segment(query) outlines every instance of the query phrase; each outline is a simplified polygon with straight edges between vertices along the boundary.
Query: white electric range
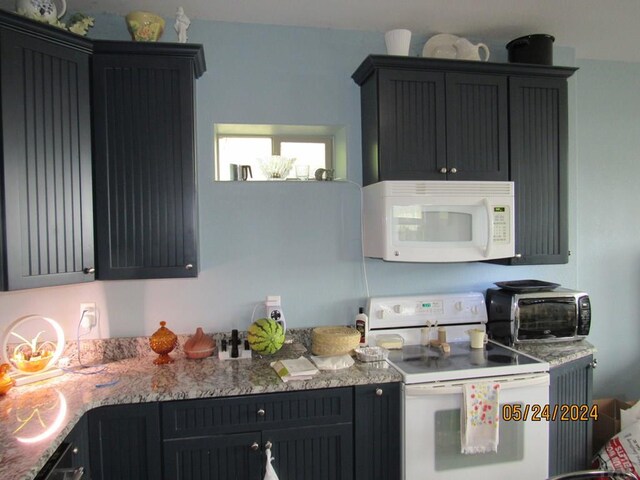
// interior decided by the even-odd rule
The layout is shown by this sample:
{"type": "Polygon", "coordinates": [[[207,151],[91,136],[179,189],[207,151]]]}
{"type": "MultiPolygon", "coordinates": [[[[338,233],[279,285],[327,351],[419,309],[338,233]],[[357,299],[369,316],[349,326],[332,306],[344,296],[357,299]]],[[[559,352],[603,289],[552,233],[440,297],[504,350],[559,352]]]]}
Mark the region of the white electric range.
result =
{"type": "Polygon", "coordinates": [[[531,414],[526,420],[513,421],[501,416],[499,427],[499,443],[497,453],[466,455],[461,454],[460,428],[463,384],[469,382],[500,382],[499,402],[502,413],[510,414],[515,410],[510,406],[518,404],[529,411],[544,407],[549,402],[549,364],[489,340],[483,348],[471,348],[467,331],[476,328],[486,330],[487,314],[483,293],[477,292],[452,294],[430,294],[396,297],[373,297],[368,300],[367,312],[369,319],[366,334],[369,345],[398,343],[400,336],[404,347],[390,350],[388,362],[403,375],[403,479],[463,480],[473,475],[477,478],[540,480],[548,477],[548,425],[546,421],[536,421],[531,414]],[[431,340],[444,340],[445,331],[448,348],[439,346],[431,340]]]}

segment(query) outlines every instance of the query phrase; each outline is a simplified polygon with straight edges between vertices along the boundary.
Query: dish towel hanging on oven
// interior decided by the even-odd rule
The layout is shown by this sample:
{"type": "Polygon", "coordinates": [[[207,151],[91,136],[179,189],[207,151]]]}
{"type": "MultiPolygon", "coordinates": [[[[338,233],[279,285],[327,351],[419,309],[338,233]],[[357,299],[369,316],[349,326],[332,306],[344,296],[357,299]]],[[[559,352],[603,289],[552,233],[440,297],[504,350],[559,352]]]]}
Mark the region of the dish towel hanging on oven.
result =
{"type": "Polygon", "coordinates": [[[274,457],[271,456],[271,448],[266,448],[265,452],[266,460],[265,473],[264,480],[279,480],[274,468],[272,464],[274,457]]]}
{"type": "Polygon", "coordinates": [[[463,389],[463,404],[461,414],[461,454],[475,454],[496,452],[499,440],[499,405],[498,401],[500,386],[498,382],[476,382],[464,384],[463,389]]]}

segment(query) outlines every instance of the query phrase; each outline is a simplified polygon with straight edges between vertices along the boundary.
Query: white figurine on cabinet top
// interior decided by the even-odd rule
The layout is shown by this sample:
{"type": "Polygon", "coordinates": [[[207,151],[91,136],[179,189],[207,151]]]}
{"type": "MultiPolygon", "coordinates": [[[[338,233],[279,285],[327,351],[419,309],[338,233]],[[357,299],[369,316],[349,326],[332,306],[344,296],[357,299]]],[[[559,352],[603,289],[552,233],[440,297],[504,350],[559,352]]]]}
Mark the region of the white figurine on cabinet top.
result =
{"type": "Polygon", "coordinates": [[[189,18],[184,13],[183,7],[178,7],[176,14],[176,20],[174,28],[178,35],[178,43],[187,43],[187,30],[189,27],[191,22],[189,18]]]}

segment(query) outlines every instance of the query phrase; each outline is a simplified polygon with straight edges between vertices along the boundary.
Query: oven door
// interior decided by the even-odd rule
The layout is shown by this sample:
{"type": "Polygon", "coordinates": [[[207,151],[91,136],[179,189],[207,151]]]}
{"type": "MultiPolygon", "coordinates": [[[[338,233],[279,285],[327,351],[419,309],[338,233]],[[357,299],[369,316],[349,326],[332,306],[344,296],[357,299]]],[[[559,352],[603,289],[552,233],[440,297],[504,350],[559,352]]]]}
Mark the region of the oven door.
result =
{"type": "MultiPolygon", "coordinates": [[[[472,380],[430,383],[404,386],[403,417],[404,432],[403,445],[404,479],[409,480],[423,479],[436,480],[467,480],[471,478],[502,478],[547,479],[548,469],[548,423],[544,421],[533,421],[530,417],[525,421],[507,421],[500,419],[498,453],[467,455],[461,453],[460,425],[463,396],[462,384],[472,380]]],[[[545,373],[481,379],[483,381],[501,383],[499,405],[510,404],[520,404],[524,412],[524,405],[546,405],[549,400],[549,375],[545,373]]]]}

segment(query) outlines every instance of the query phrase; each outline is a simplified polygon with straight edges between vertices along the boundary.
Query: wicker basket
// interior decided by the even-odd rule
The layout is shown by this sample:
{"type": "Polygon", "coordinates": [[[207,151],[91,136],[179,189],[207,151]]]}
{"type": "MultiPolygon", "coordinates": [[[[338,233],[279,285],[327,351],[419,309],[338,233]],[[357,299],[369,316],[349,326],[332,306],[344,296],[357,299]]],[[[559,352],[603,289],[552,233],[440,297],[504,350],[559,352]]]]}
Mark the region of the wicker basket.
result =
{"type": "Polygon", "coordinates": [[[349,353],[359,345],[361,333],[350,327],[319,327],[312,330],[312,353],[316,355],[339,355],[349,353]]]}

